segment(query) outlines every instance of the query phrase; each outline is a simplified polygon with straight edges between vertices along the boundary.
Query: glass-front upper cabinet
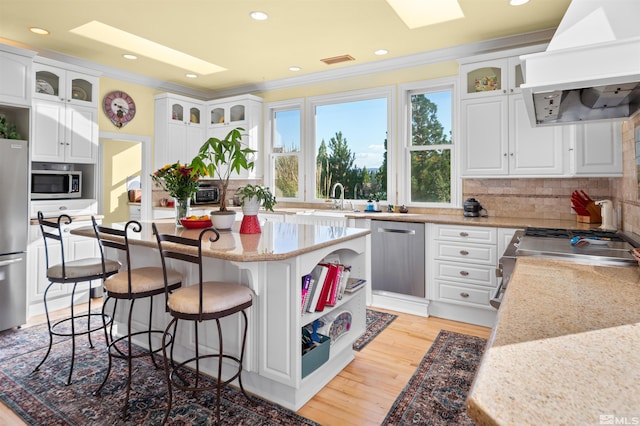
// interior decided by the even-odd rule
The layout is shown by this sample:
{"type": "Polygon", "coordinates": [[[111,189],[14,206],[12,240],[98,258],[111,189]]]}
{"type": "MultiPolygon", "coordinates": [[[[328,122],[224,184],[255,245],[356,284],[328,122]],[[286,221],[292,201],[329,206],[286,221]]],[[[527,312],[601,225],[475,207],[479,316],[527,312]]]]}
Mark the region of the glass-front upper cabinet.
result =
{"type": "Polygon", "coordinates": [[[495,60],[465,64],[460,66],[462,88],[461,86],[461,98],[493,96],[507,93],[508,67],[508,58],[495,60]]]}
{"type": "Polygon", "coordinates": [[[90,105],[97,106],[97,97],[98,77],[57,67],[36,63],[34,63],[33,67],[35,75],[33,96],[37,98],[73,103],[80,105],[90,105]]]}
{"type": "Polygon", "coordinates": [[[520,87],[525,81],[525,76],[523,66],[523,62],[519,56],[532,53],[536,53],[543,50],[544,46],[534,46],[518,51],[514,50],[510,51],[511,54],[506,56],[488,60],[474,61],[472,57],[461,61],[460,70],[460,91],[462,99],[496,96],[496,95],[507,94],[521,93],[520,87]]]}
{"type": "Polygon", "coordinates": [[[171,122],[179,122],[191,125],[200,126],[202,113],[203,110],[202,105],[198,105],[181,101],[172,101],[170,111],[171,115],[169,118],[171,122]]]}
{"type": "Polygon", "coordinates": [[[246,120],[246,103],[242,101],[234,102],[214,104],[209,107],[209,127],[215,127],[230,125],[236,127],[246,120]]]}

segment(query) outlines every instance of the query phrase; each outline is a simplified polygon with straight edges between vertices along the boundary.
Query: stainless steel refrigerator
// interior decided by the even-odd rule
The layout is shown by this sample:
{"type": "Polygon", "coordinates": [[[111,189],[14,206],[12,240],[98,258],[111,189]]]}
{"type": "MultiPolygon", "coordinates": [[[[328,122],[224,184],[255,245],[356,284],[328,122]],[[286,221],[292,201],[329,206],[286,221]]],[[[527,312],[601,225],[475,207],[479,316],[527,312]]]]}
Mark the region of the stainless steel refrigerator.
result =
{"type": "Polygon", "coordinates": [[[0,331],[25,324],[27,319],[26,286],[26,250],[27,246],[29,213],[28,208],[28,175],[29,171],[28,156],[28,141],[0,139],[0,331]]]}

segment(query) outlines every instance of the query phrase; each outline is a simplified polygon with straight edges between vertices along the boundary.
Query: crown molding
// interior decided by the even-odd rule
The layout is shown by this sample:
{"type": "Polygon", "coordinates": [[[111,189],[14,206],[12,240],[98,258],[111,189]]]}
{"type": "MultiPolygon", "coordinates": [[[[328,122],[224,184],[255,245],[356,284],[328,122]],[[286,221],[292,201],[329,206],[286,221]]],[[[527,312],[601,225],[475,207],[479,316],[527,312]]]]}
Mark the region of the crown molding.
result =
{"type": "Polygon", "coordinates": [[[393,71],[460,59],[466,57],[485,54],[539,44],[548,43],[555,32],[555,28],[547,29],[449,47],[396,58],[378,60],[371,63],[350,65],[342,68],[253,84],[218,90],[205,91],[122,70],[117,68],[46,50],[34,48],[9,40],[0,38],[0,43],[37,52],[39,56],[98,71],[102,76],[148,87],[159,90],[203,100],[207,100],[245,94],[251,94],[291,88],[337,80],[393,71]]]}

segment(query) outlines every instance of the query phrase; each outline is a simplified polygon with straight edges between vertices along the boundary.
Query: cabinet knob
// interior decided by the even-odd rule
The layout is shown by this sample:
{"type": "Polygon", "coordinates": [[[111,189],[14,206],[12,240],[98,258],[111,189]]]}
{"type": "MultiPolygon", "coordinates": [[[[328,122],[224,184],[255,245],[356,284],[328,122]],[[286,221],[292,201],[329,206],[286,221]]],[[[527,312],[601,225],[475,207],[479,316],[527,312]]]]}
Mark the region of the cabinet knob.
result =
{"type": "Polygon", "coordinates": [[[507,153],[504,153],[503,156],[506,157],[507,157],[507,153]]]}
{"type": "Polygon", "coordinates": [[[511,155],[513,158],[514,154],[515,153],[510,153],[510,157],[511,155]]]}
{"type": "Polygon", "coordinates": [[[459,253],[464,256],[468,255],[469,253],[468,251],[464,250],[460,250],[460,252],[459,253]]]}
{"type": "Polygon", "coordinates": [[[465,292],[461,292],[460,295],[463,298],[468,298],[469,296],[469,294],[465,292]]]}
{"type": "Polygon", "coordinates": [[[461,271],[459,272],[461,276],[465,276],[465,277],[469,275],[469,273],[468,272],[463,270],[464,271],[461,271]]]}
{"type": "Polygon", "coordinates": [[[468,233],[463,231],[458,234],[462,237],[467,237],[468,235],[468,233]]]}
{"type": "Polygon", "coordinates": [[[503,89],[503,93],[507,93],[506,89],[503,89]]]}

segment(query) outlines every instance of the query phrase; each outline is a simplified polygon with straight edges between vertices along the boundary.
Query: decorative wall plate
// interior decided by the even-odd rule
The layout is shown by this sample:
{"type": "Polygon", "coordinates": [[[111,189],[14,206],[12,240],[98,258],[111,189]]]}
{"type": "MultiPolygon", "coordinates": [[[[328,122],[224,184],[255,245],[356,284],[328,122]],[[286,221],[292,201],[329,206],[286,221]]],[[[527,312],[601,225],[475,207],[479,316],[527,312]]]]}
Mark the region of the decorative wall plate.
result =
{"type": "Polygon", "coordinates": [[[51,95],[55,95],[54,89],[53,88],[51,84],[45,80],[39,79],[37,81],[36,79],[36,84],[35,89],[36,93],[41,93],[51,95]]]}
{"type": "Polygon", "coordinates": [[[88,99],[88,95],[86,91],[82,88],[78,86],[73,86],[72,89],[72,98],[78,100],[87,101],[88,99]]]}

